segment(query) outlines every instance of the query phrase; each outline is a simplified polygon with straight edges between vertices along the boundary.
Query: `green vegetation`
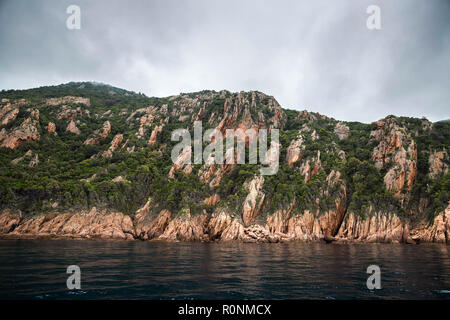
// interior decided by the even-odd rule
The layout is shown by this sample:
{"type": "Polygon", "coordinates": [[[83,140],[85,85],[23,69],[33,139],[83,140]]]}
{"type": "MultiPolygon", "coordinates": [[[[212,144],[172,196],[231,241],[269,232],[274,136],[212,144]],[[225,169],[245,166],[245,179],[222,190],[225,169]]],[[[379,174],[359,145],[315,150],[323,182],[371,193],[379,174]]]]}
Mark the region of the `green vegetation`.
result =
{"type": "MultiPolygon", "coordinates": [[[[154,98],[109,86],[95,83],[69,83],[64,85],[24,90],[9,90],[0,92],[0,99],[27,99],[29,103],[21,108],[16,121],[3,127],[8,132],[29,116],[28,107],[40,110],[38,123],[39,141],[29,142],[15,150],[0,148],[0,208],[16,208],[27,214],[51,210],[52,203],[58,203],[58,210],[85,208],[94,206],[111,208],[131,215],[152,196],[154,212],[165,209],[182,214],[189,208],[191,215],[214,209],[204,204],[204,198],[216,193],[221,196],[220,206],[227,206],[236,212],[241,212],[244,200],[248,193],[243,184],[258,174],[259,166],[246,164],[234,167],[225,174],[217,187],[211,187],[199,179],[200,165],[194,165],[191,175],[175,170],[173,179],[169,179],[168,174],[172,164],[171,151],[176,142],[171,142],[171,131],[188,126],[188,122],[179,122],[179,115],[171,116],[179,107],[180,97],[154,98]],[[66,131],[68,119],[58,117],[61,107],[45,105],[45,98],[79,96],[89,98],[92,105],[68,104],[69,108],[82,110],[76,114],[77,126],[81,132],[78,136],[66,131]],[[154,105],[154,120],[140,140],[136,135],[139,127],[139,121],[126,121],[134,111],[154,105]],[[108,148],[114,136],[121,133],[128,146],[134,146],[134,152],[118,149],[109,159],[101,156],[108,148]],[[111,132],[106,139],[95,145],[84,145],[84,141],[100,128],[107,119],[111,124],[111,132]],[[156,146],[148,146],[151,130],[163,120],[165,128],[158,137],[156,146]],[[51,121],[56,124],[56,136],[47,133],[47,124],[51,121]],[[36,153],[39,157],[39,165],[32,167],[28,165],[36,153]],[[28,150],[32,150],[32,156],[24,156],[28,150]],[[113,182],[120,175],[122,181],[113,182]],[[162,105],[168,110],[161,112],[162,105]],[[11,162],[22,157],[21,161],[11,162]]],[[[404,117],[395,118],[396,122],[410,132],[417,146],[417,175],[409,200],[403,204],[386,189],[383,179],[387,169],[377,170],[372,159],[372,152],[377,143],[370,135],[376,125],[353,122],[345,123],[349,128],[348,138],[340,140],[334,132],[337,121],[314,113],[303,113],[293,110],[285,110],[284,129],[280,131],[281,150],[279,171],[276,175],[266,176],[262,191],[265,195],[264,216],[280,209],[288,210],[295,198],[294,214],[309,210],[327,211],[335,208],[334,198],[341,196],[343,186],[346,191],[347,209],[364,217],[369,207],[401,215],[416,211],[422,198],[428,200],[427,217],[431,219],[446,207],[450,199],[450,177],[448,173],[440,175],[435,179],[430,179],[428,158],[436,150],[448,150],[450,138],[450,122],[436,122],[430,132],[424,125],[424,120],[404,117]],[[310,161],[311,169],[320,161],[320,170],[306,182],[300,168],[300,161],[292,168],[287,165],[286,160],[288,147],[300,134],[302,138],[302,160],[310,161]],[[333,170],[343,174],[337,185],[330,185],[327,178],[333,170]]],[[[214,90],[185,94],[198,102],[192,110],[187,108],[180,114],[190,116],[206,106],[203,118],[203,129],[215,127],[222,120],[225,100],[231,93],[219,96],[214,90]]],[[[261,113],[266,120],[274,116],[267,97],[256,101],[250,112],[253,121],[257,123],[261,113]]],[[[238,123],[244,114],[238,114],[238,123]]],[[[448,166],[448,156],[444,161],[448,166]]]]}

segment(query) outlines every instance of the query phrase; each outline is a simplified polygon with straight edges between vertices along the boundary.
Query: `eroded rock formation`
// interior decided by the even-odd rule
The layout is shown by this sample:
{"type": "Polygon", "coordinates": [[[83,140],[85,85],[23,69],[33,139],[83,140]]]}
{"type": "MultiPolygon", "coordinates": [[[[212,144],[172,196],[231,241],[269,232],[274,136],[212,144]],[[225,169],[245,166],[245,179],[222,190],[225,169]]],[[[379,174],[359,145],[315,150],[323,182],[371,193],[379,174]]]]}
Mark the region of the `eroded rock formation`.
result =
{"type": "Polygon", "coordinates": [[[374,148],[372,156],[375,165],[378,169],[387,168],[388,170],[384,177],[384,181],[387,189],[393,191],[397,197],[401,197],[404,190],[410,191],[417,175],[417,148],[415,142],[405,128],[398,125],[394,117],[388,117],[381,121],[376,122],[377,129],[371,132],[371,135],[379,144],[374,148]]]}
{"type": "Polygon", "coordinates": [[[48,133],[56,136],[57,135],[56,130],[56,126],[53,122],[49,122],[47,128],[48,133]]]}
{"type": "Polygon", "coordinates": [[[74,134],[80,134],[80,131],[76,125],[77,124],[73,121],[75,120],[71,120],[68,125],[66,129],[66,131],[68,131],[74,134]]]}
{"type": "Polygon", "coordinates": [[[56,98],[50,98],[46,100],[46,104],[52,106],[56,106],[69,103],[74,104],[83,104],[87,106],[90,106],[90,99],[88,98],[80,97],[68,96],[64,96],[66,97],[56,98]]]}
{"type": "MultiPolygon", "coordinates": [[[[0,214],[0,235],[15,237],[61,237],[182,241],[234,241],[257,242],[303,241],[414,242],[432,242],[449,243],[450,207],[442,211],[446,198],[449,161],[445,127],[425,120],[388,117],[370,125],[340,122],[317,113],[282,109],[274,98],[256,91],[234,93],[226,91],[205,91],[160,99],[122,93],[108,89],[108,104],[96,100],[93,108],[88,98],[67,96],[43,99],[35,105],[24,99],[0,99],[0,145],[13,150],[5,150],[5,168],[22,169],[32,177],[38,170],[58,166],[65,167],[66,150],[84,153],[73,165],[73,179],[49,176],[55,186],[75,185],[80,191],[79,209],[89,204],[89,209],[73,212],[64,199],[66,194],[46,190],[44,214],[37,214],[31,206],[21,214],[14,202],[0,214]],[[191,130],[194,121],[202,121],[204,129],[216,129],[226,139],[231,132],[227,129],[251,130],[249,135],[236,139],[248,147],[262,130],[280,129],[280,143],[271,140],[265,155],[268,162],[239,168],[237,150],[225,145],[225,163],[214,163],[214,154],[198,165],[192,163],[193,146],[186,146],[174,161],[169,163],[171,142],[167,131],[182,127],[191,130]],[[92,208],[119,208],[108,188],[123,192],[116,197],[131,203],[128,208],[142,208],[127,215],[117,210],[92,208]],[[260,169],[281,166],[279,175],[273,179],[262,175],[260,169]],[[111,123],[121,120],[127,125],[114,128],[114,136],[110,141],[111,123]],[[61,129],[81,136],[56,135],[56,124],[61,129]],[[105,122],[99,130],[92,130],[93,123],[103,118],[105,122]],[[169,192],[176,197],[176,204],[165,201],[169,192]],[[50,142],[55,144],[55,154],[42,144],[50,142]],[[362,166],[354,174],[348,163],[362,166]],[[22,150],[16,149],[31,141],[39,141],[22,150]],[[366,188],[365,177],[375,188],[366,188]],[[135,202],[152,196],[145,204],[135,202]],[[116,106],[111,94],[121,102],[116,106]],[[433,195],[440,198],[434,204],[433,195]]],[[[4,191],[15,192],[12,182],[4,191]]],[[[38,181],[34,181],[26,192],[31,192],[38,181]]],[[[26,184],[22,181],[14,181],[17,185],[26,184]]],[[[13,195],[19,199],[21,191],[13,195]]]]}
{"type": "Polygon", "coordinates": [[[70,213],[56,214],[52,213],[31,218],[25,219],[19,214],[11,213],[7,211],[3,212],[0,216],[1,231],[8,231],[8,236],[43,237],[91,238],[112,239],[134,239],[133,223],[130,217],[117,212],[108,212],[104,210],[97,210],[95,207],[89,211],[83,211],[72,214],[70,213]]]}
{"type": "Polygon", "coordinates": [[[53,213],[25,219],[20,213],[15,213],[5,210],[0,215],[0,236],[12,238],[22,237],[44,237],[120,239],[160,240],[171,241],[231,241],[254,242],[313,241],[329,239],[339,242],[354,242],[414,243],[427,242],[450,243],[450,205],[429,224],[422,223],[413,228],[405,221],[395,215],[374,211],[371,207],[369,218],[365,218],[352,212],[348,213],[343,220],[341,225],[337,225],[342,213],[338,203],[337,209],[323,214],[314,213],[307,210],[301,214],[291,215],[295,202],[289,210],[279,211],[269,217],[265,224],[252,224],[247,226],[237,217],[225,208],[218,208],[209,218],[207,214],[191,215],[188,210],[183,214],[174,216],[167,210],[163,210],[156,215],[151,213],[151,199],[138,211],[133,218],[118,212],[111,212],[94,208],[89,211],[82,211],[75,213],[53,213]]]}
{"type": "Polygon", "coordinates": [[[26,143],[26,142],[39,140],[40,136],[37,128],[38,122],[30,117],[25,119],[20,126],[16,128],[9,133],[4,136],[1,146],[6,148],[15,149],[26,143]]]}
{"type": "Polygon", "coordinates": [[[118,147],[121,142],[122,142],[123,138],[123,134],[116,134],[111,142],[110,146],[107,151],[106,150],[103,154],[103,156],[107,158],[111,158],[112,157],[114,152],[118,147]]]}
{"type": "Polygon", "coordinates": [[[86,145],[90,145],[97,144],[101,141],[107,138],[111,130],[111,125],[109,121],[105,121],[101,130],[95,132],[93,137],[87,139],[84,143],[86,145]]]}

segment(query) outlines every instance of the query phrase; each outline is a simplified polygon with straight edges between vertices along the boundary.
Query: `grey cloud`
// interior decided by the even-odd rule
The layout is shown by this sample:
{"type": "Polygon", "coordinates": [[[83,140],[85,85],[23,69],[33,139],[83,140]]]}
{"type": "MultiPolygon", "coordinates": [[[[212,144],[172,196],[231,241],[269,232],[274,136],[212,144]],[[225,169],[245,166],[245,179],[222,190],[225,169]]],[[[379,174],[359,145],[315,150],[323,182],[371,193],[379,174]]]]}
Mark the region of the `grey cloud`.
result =
{"type": "Polygon", "coordinates": [[[163,96],[206,89],[259,90],[272,95],[286,108],[316,111],[343,120],[370,122],[391,114],[420,117],[425,116],[433,121],[450,118],[449,100],[450,96],[450,25],[448,21],[450,5],[445,1],[383,1],[379,0],[299,1],[216,0],[122,1],[118,0],[74,1],[16,1],[0,1],[0,89],[25,88],[71,81],[95,80],[154,96],[163,96]],[[382,30],[370,32],[366,27],[366,9],[371,3],[381,6],[382,30]],[[66,7],[75,3],[81,7],[82,29],[77,31],[66,30],[66,7]]]}

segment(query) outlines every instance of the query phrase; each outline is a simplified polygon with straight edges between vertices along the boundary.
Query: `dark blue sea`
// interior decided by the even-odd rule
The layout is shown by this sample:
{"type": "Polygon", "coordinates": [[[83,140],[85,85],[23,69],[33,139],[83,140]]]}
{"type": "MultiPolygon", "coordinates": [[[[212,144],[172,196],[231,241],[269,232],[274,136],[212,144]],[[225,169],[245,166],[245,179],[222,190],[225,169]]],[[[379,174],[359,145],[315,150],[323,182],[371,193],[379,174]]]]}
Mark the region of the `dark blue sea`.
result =
{"type": "Polygon", "coordinates": [[[301,243],[263,244],[228,243],[175,243],[130,241],[61,240],[0,240],[0,299],[229,299],[450,299],[450,247],[445,245],[343,244],[301,243]],[[67,289],[66,281],[69,276],[66,272],[69,265],[79,265],[81,272],[81,289],[67,289]],[[380,266],[381,289],[369,290],[366,285],[368,265],[380,266]]]}

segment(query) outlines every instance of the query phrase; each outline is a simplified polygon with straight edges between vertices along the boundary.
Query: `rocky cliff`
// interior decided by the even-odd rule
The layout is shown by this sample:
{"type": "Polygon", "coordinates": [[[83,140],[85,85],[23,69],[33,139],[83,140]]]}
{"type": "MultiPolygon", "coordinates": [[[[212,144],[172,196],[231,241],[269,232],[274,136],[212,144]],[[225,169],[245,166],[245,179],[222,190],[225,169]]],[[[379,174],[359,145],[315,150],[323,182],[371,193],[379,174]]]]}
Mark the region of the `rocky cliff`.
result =
{"type": "Polygon", "coordinates": [[[412,243],[429,242],[450,243],[449,123],[432,123],[427,120],[390,116],[370,124],[338,121],[313,112],[283,109],[273,97],[255,91],[234,93],[226,91],[205,91],[162,98],[153,98],[109,86],[89,83],[70,83],[65,85],[20,91],[3,91],[0,95],[0,166],[0,236],[5,237],[53,237],[187,241],[220,241],[275,242],[296,240],[313,241],[412,243]],[[279,169],[275,175],[261,175],[262,164],[251,164],[247,153],[243,164],[236,164],[239,155],[235,149],[224,146],[224,158],[235,160],[220,164],[208,163],[208,159],[194,164],[194,146],[184,147],[172,163],[171,153],[176,142],[171,140],[171,132],[184,127],[193,133],[194,121],[202,121],[203,130],[214,129],[226,138],[231,129],[253,130],[254,134],[236,138],[248,148],[262,129],[279,129],[279,143],[270,140],[266,154],[269,164],[279,162],[279,169]]]}
{"type": "Polygon", "coordinates": [[[193,216],[189,214],[173,216],[169,210],[162,210],[156,217],[152,217],[146,212],[137,212],[133,219],[122,213],[93,208],[89,211],[82,211],[74,213],[54,213],[27,218],[17,213],[12,213],[6,210],[0,215],[0,235],[4,238],[73,238],[96,239],[128,239],[178,241],[223,241],[266,242],[272,243],[299,240],[300,241],[316,241],[320,240],[341,242],[424,243],[428,242],[449,243],[450,237],[450,206],[437,216],[432,224],[421,223],[410,230],[410,223],[402,221],[397,215],[376,212],[369,218],[365,219],[352,213],[348,214],[341,225],[337,229],[336,237],[329,236],[340,216],[333,212],[319,218],[316,214],[306,211],[301,215],[291,216],[289,211],[278,211],[262,224],[252,224],[248,226],[233,214],[224,209],[218,209],[212,215],[204,214],[193,216]]]}

